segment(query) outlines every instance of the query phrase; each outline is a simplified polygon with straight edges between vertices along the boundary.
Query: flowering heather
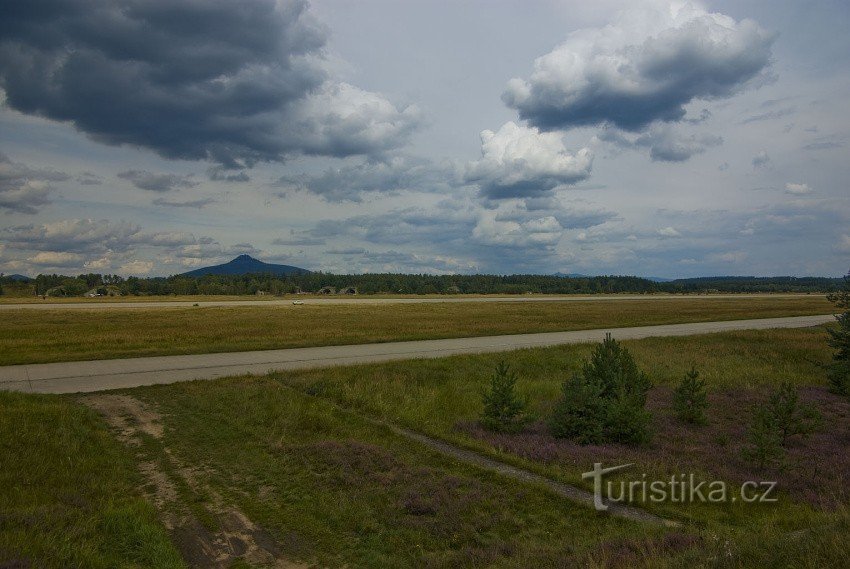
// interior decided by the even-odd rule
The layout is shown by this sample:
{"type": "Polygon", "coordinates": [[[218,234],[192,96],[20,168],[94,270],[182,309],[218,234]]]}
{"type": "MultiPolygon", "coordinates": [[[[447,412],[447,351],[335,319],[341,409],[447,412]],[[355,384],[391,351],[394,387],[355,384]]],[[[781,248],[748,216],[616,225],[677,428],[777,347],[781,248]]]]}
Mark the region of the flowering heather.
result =
{"type": "Polygon", "coordinates": [[[746,461],[742,455],[753,409],[767,398],[769,389],[729,389],[710,392],[708,396],[708,424],[704,426],[686,426],[676,418],[672,403],[672,390],[668,387],[655,387],[648,394],[647,407],[652,413],[653,441],[648,445],[637,447],[613,444],[581,445],[553,437],[543,422],[536,422],[519,434],[500,434],[488,432],[471,422],[458,422],[456,430],[505,452],[536,462],[560,466],[569,472],[582,472],[596,462],[608,464],[636,463],[635,471],[667,476],[683,472],[697,472],[709,479],[719,479],[738,484],[750,480],[772,479],[778,481],[778,488],[795,499],[828,509],[850,498],[850,401],[819,387],[800,388],[801,401],[814,406],[824,416],[824,427],[805,438],[791,437],[788,444],[785,468],[758,470],[746,461]]]}

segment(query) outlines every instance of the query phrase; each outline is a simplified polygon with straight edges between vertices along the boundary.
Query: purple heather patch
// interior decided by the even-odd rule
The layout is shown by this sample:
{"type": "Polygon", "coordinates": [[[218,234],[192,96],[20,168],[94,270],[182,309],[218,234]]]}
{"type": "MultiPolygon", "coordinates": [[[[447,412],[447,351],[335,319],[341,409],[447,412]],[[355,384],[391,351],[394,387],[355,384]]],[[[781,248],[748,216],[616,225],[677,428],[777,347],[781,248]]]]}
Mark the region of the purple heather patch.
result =
{"type": "Polygon", "coordinates": [[[850,499],[850,401],[818,387],[800,388],[800,400],[816,407],[823,417],[823,427],[806,438],[796,436],[789,440],[785,466],[760,470],[744,459],[743,451],[747,444],[747,432],[754,408],[767,399],[767,390],[718,390],[709,394],[708,424],[704,426],[687,425],[676,418],[672,408],[672,390],[668,387],[655,387],[649,394],[647,405],[653,416],[653,438],[650,444],[637,447],[613,444],[584,446],[551,436],[544,422],[538,421],[519,434],[492,433],[473,421],[460,422],[454,427],[458,431],[502,451],[536,462],[587,471],[596,461],[608,465],[635,463],[638,471],[669,475],[694,472],[705,479],[719,479],[738,484],[751,480],[777,480],[779,491],[786,492],[793,498],[818,507],[831,508],[850,499]]]}

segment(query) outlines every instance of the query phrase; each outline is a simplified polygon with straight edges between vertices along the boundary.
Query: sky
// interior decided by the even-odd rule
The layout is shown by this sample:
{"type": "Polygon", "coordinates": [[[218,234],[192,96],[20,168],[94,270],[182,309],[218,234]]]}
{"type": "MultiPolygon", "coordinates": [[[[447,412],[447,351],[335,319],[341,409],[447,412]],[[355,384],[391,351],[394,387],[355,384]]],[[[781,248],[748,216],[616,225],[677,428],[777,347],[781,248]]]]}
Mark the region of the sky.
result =
{"type": "Polygon", "coordinates": [[[172,275],[246,254],[271,262],[330,272],[617,274],[673,278],[719,275],[844,275],[850,268],[850,35],[850,3],[834,0],[814,3],[746,0],[707,2],[655,1],[307,0],[30,0],[0,6],[0,273],[97,273],[143,276],[172,275]]]}

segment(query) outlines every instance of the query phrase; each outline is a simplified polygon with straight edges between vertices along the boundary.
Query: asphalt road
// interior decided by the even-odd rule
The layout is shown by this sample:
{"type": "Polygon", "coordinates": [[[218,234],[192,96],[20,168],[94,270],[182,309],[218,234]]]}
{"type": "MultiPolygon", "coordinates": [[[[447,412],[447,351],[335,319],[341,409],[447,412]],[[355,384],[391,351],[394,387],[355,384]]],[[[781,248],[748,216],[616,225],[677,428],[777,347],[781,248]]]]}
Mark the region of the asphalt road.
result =
{"type": "Polygon", "coordinates": [[[0,389],[40,393],[62,393],[89,392],[245,374],[264,374],[270,371],[300,369],[421,358],[435,358],[459,354],[497,352],[525,348],[600,341],[608,331],[616,338],[622,340],[661,336],[679,336],[747,329],[790,328],[809,327],[833,321],[832,315],[821,315],[717,322],[709,322],[593,330],[368,344],[225,353],[168,356],[9,366],[0,367],[0,389]]]}
{"type": "MultiPolygon", "coordinates": [[[[510,296],[457,296],[377,298],[367,296],[345,297],[333,297],[305,296],[296,298],[305,304],[319,305],[361,304],[366,305],[401,304],[459,303],[478,302],[490,303],[497,302],[588,302],[611,301],[682,301],[698,299],[743,299],[766,298],[796,298],[819,295],[792,294],[757,294],[665,295],[639,295],[627,294],[542,296],[534,295],[510,296]]],[[[294,298],[284,299],[219,300],[153,301],[111,301],[107,299],[94,299],[84,302],[67,302],[45,301],[22,303],[0,303],[0,311],[23,309],[50,310],[83,309],[87,310],[191,307],[195,305],[206,307],[273,306],[292,305],[294,298]]]]}

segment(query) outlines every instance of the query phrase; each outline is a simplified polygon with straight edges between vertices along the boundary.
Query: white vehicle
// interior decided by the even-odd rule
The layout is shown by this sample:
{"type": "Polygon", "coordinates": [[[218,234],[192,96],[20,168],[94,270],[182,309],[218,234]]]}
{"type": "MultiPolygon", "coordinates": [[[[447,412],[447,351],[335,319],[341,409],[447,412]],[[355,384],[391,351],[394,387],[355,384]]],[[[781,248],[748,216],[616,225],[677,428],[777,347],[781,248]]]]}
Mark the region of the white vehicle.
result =
{"type": "Polygon", "coordinates": [[[302,305],[305,303],[301,300],[293,300],[292,303],[294,305],[302,305]]]}

